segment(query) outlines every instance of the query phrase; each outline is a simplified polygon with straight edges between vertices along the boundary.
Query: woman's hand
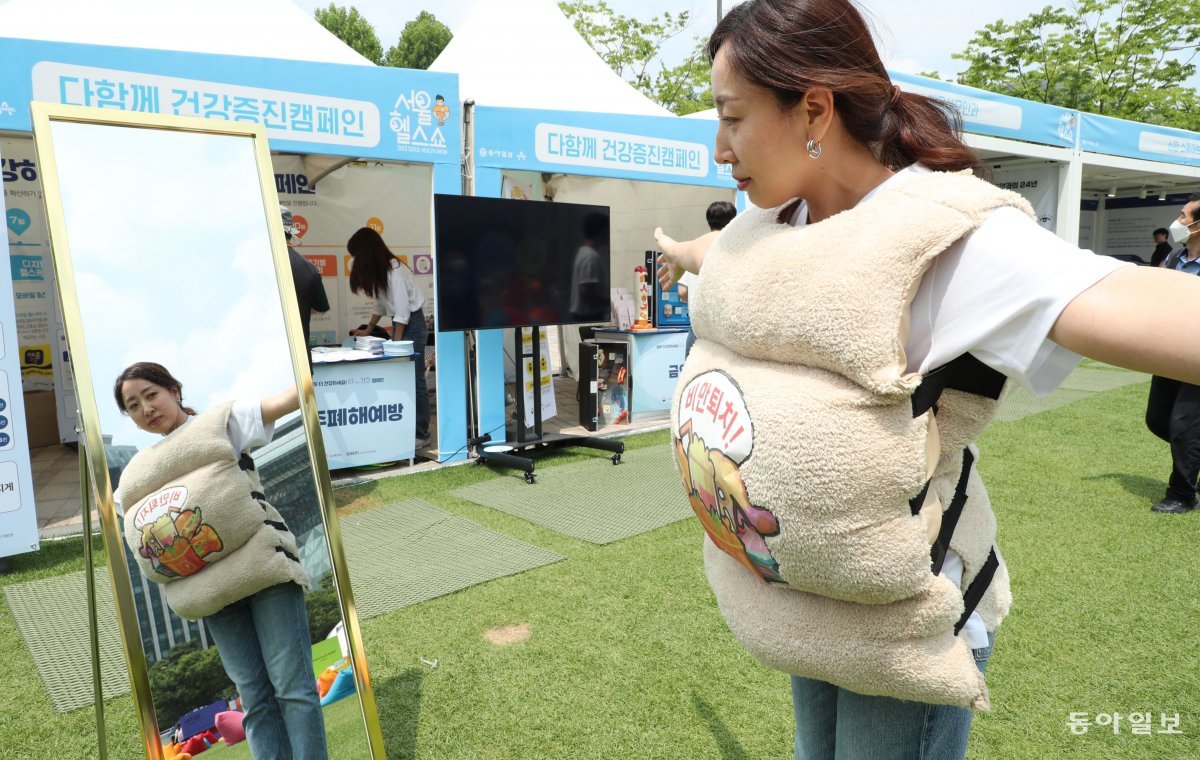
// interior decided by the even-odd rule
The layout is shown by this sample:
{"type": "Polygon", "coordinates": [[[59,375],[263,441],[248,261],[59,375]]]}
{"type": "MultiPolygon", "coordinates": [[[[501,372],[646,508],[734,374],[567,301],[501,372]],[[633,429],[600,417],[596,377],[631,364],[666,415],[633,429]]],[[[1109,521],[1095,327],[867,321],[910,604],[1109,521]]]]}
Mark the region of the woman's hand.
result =
{"type": "Polygon", "coordinates": [[[690,241],[677,241],[665,234],[661,228],[656,228],[654,235],[657,244],[662,252],[658,258],[659,268],[657,274],[658,279],[664,290],[678,281],[684,272],[698,273],[708,250],[719,234],[719,231],[712,231],[690,241]]]}
{"type": "Polygon", "coordinates": [[[677,260],[677,253],[681,247],[680,243],[664,233],[661,227],[655,229],[654,236],[657,245],[662,252],[657,259],[658,266],[657,275],[661,287],[664,291],[668,289],[682,277],[684,270],[677,260]]]}
{"type": "Polygon", "coordinates": [[[357,336],[365,336],[370,334],[370,330],[365,328],[357,329],[357,328],[350,331],[350,336],[354,337],[357,336]]]}

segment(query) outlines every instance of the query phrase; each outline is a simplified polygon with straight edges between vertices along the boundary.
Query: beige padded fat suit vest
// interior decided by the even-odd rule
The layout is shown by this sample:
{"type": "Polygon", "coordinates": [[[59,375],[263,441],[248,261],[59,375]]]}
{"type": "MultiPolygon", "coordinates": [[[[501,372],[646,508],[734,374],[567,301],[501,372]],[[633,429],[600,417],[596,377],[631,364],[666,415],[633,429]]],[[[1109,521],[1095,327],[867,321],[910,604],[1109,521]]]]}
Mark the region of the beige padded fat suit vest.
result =
{"type": "MultiPolygon", "coordinates": [[[[965,640],[953,630],[964,610],[963,594],[994,547],[995,522],[984,487],[968,458],[967,500],[949,545],[965,563],[961,588],[931,572],[930,550],[963,469],[964,452],[994,414],[995,400],[947,389],[934,409],[914,417],[911,396],[923,378],[905,372],[908,308],[923,273],[935,256],[974,230],[994,208],[1007,205],[1033,213],[1023,198],[965,174],[929,173],[914,178],[818,224],[798,228],[779,222],[779,210],[748,210],[725,229],[708,254],[692,297],[696,343],[684,367],[671,412],[676,456],[689,500],[706,528],[705,560],[708,577],[728,627],[755,658],[769,667],[835,684],[859,693],[988,709],[988,690],[965,640]]],[[[999,625],[1010,605],[1008,577],[1002,559],[977,609],[990,631],[999,625]]]]}
{"type": "Polygon", "coordinates": [[[201,413],[160,441],[139,451],[122,472],[118,491],[124,508],[124,535],[142,573],[151,581],[164,584],[168,604],[181,618],[198,619],[212,614],[231,603],[280,583],[291,581],[308,588],[310,582],[299,558],[298,544],[276,509],[268,503],[253,463],[248,456],[235,459],[226,430],[231,403],[201,413]]]}

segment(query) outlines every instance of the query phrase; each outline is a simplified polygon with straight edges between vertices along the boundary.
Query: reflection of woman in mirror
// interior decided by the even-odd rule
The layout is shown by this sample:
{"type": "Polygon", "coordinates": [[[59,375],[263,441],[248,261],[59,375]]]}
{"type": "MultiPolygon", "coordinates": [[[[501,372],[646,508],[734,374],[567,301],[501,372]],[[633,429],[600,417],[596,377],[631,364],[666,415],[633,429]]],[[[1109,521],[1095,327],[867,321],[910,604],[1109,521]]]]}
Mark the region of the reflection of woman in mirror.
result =
{"type": "Polygon", "coordinates": [[[415,425],[418,444],[429,438],[429,399],[426,385],[424,354],[428,331],[423,310],[424,296],[418,286],[410,269],[390,252],[380,235],[373,229],[365,227],[352,234],[346,246],[353,260],[350,282],[351,290],[357,294],[364,294],[375,299],[372,315],[366,327],[351,331],[351,335],[369,335],[384,315],[391,315],[393,322],[393,340],[412,340],[415,377],[416,414],[415,425]]]}
{"type": "Polygon", "coordinates": [[[162,435],[164,439],[139,451],[123,470],[117,494],[117,504],[129,506],[124,515],[125,536],[145,577],[163,585],[169,606],[184,619],[203,619],[217,646],[223,666],[240,693],[245,711],[243,725],[254,758],[326,758],[325,732],[312,663],[310,634],[303,595],[310,582],[298,555],[297,541],[275,508],[267,502],[250,451],[271,441],[276,420],[299,408],[295,387],[259,400],[240,400],[198,413],[182,403],[182,385],[161,365],[142,361],[127,368],[115,381],[114,394],[119,408],[141,429],[162,435]]]}

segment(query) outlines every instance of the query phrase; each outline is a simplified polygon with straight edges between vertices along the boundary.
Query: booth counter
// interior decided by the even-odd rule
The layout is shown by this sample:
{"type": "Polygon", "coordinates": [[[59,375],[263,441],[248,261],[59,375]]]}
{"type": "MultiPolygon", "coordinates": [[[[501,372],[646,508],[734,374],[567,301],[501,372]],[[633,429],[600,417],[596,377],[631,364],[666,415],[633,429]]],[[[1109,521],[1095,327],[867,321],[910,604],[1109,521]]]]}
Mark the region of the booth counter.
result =
{"type": "Polygon", "coordinates": [[[625,354],[628,358],[629,408],[628,420],[635,423],[669,419],[670,405],[686,354],[687,328],[664,328],[636,331],[597,328],[595,332],[595,343],[624,343],[627,347],[625,354]]]}
{"type": "Polygon", "coordinates": [[[314,351],[313,382],[328,467],[335,469],[414,459],[415,454],[415,366],[411,357],[360,357],[330,355],[314,351]]]}

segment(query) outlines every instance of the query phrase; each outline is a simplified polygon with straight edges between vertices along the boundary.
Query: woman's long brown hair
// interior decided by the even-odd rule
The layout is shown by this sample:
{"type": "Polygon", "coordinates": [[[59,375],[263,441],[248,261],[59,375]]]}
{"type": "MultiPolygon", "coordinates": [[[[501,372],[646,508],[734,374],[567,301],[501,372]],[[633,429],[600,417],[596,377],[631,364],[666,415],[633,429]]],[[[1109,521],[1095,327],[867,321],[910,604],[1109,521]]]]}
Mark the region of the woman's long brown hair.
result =
{"type": "Polygon", "coordinates": [[[395,263],[403,266],[403,262],[392,254],[377,231],[368,227],[362,227],[348,239],[347,248],[353,259],[349,282],[352,292],[364,294],[373,298],[379,298],[388,292],[388,276],[395,263]]]}
{"type": "Polygon", "coordinates": [[[783,110],[793,107],[812,87],[825,87],[834,94],[834,107],[853,138],[876,148],[880,161],[894,171],[918,161],[934,170],[951,171],[970,169],[981,176],[985,168],[976,154],[961,140],[961,117],[954,108],[938,100],[912,93],[903,93],[892,83],[861,13],[850,0],[751,0],[733,7],[717,25],[707,45],[710,59],[724,48],[730,67],[739,77],[771,92],[783,110]]]}

